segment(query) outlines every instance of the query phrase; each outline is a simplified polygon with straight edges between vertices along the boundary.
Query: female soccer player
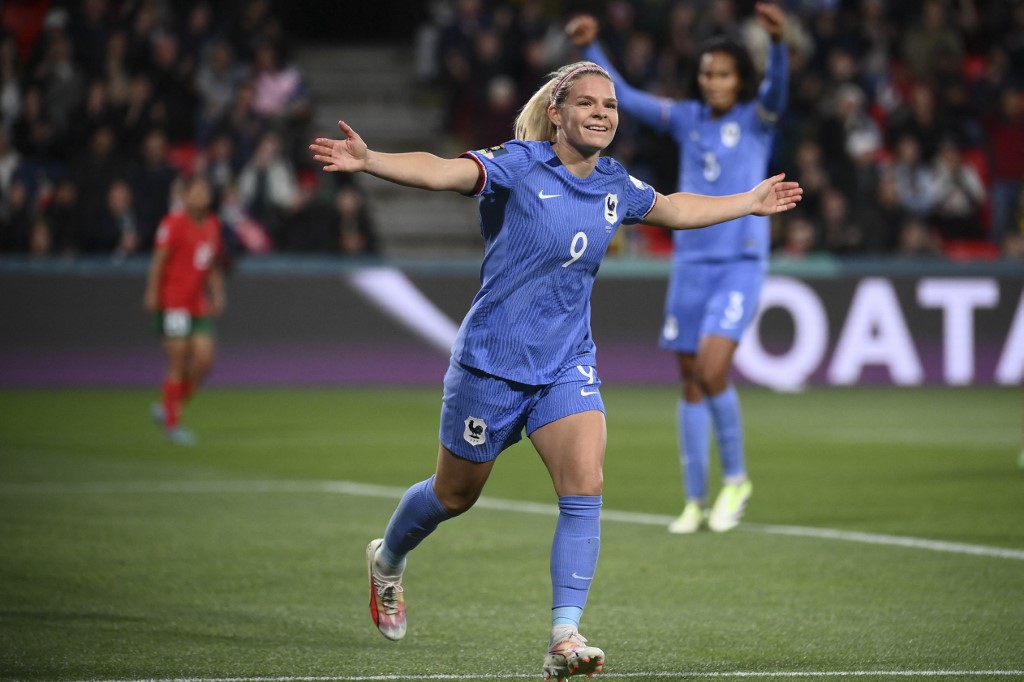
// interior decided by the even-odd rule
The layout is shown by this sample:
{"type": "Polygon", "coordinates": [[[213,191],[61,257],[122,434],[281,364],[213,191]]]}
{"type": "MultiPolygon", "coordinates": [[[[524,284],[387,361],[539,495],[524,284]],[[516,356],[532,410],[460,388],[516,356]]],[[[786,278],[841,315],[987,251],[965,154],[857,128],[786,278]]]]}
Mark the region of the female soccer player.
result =
{"type": "Polygon", "coordinates": [[[150,265],[144,299],[145,308],[153,314],[167,358],[167,369],[162,386],[162,403],[153,406],[152,417],[164,426],[167,439],[175,444],[190,445],[196,443],[194,434],[180,425],[181,407],[194,393],[212,365],[215,348],[211,315],[219,315],[226,305],[220,258],[222,246],[220,221],[211,211],[212,191],[207,180],[201,176],[193,176],[184,187],[185,211],[167,215],[160,224],[150,265]]]}
{"type": "MultiPolygon", "coordinates": [[[[728,531],[739,523],[753,489],[746,470],[739,399],[730,377],[734,354],[743,333],[755,315],[768,265],[770,243],[768,218],[751,213],[709,230],[673,233],[673,266],[668,286],[660,345],[676,352],[682,381],[682,397],[677,407],[677,418],[686,501],[681,515],[668,526],[672,533],[694,533],[705,523],[714,531],[728,531]],[[712,508],[708,513],[709,430],[714,425],[724,482],[712,508]]],[[[592,16],[579,16],[568,23],[566,31],[585,57],[607,68],[616,82],[622,110],[662,132],[673,135],[679,146],[679,191],[721,196],[740,191],[766,172],[777,120],[785,108],[788,86],[788,54],[782,38],[786,14],[775,4],[759,3],[755,6],[756,18],[772,37],[765,78],[757,93],[753,63],[747,51],[738,44],[718,39],[710,42],[701,50],[697,78],[702,100],[669,101],[631,88],[613,69],[595,41],[598,25],[592,16]]]]}
{"type": "Polygon", "coordinates": [[[481,232],[485,242],[481,287],[457,335],[445,380],[435,475],[408,489],[390,520],[383,538],[370,541],[366,554],[370,585],[370,611],[381,634],[399,641],[407,631],[402,576],[408,554],[443,521],[467,511],[478,498],[500,452],[519,441],[524,428],[550,474],[560,507],[551,553],[553,622],[542,674],[551,679],[601,671],[604,652],[588,645],[577,629],[597,566],[606,425],[590,325],[590,294],[597,270],[618,226],[644,221],[676,229],[699,227],[753,213],[768,215],[794,207],[803,190],[779,175],[760,182],[752,190],[722,198],[685,194],[661,195],[600,153],[612,141],[618,122],[614,87],[608,73],[595,63],[581,62],[563,67],[531,97],[515,121],[515,140],[446,160],[424,152],[388,154],[370,150],[351,127],[339,121],[344,140],[317,138],[309,148],[326,171],[365,172],[399,184],[431,190],[449,190],[480,198],[481,232]]]}

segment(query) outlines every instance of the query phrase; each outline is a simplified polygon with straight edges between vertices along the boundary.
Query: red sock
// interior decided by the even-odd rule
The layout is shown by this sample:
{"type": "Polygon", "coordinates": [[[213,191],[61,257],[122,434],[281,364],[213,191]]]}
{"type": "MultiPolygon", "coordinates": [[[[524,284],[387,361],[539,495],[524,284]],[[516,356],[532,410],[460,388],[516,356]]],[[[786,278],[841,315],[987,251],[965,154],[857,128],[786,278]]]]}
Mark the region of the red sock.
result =
{"type": "Polygon", "coordinates": [[[186,403],[190,399],[194,392],[196,387],[194,383],[190,381],[182,381],[181,384],[181,400],[182,404],[186,403]]]}
{"type": "Polygon", "coordinates": [[[165,417],[165,428],[173,428],[177,426],[180,418],[183,388],[183,382],[165,380],[163,384],[163,401],[165,417]]]}

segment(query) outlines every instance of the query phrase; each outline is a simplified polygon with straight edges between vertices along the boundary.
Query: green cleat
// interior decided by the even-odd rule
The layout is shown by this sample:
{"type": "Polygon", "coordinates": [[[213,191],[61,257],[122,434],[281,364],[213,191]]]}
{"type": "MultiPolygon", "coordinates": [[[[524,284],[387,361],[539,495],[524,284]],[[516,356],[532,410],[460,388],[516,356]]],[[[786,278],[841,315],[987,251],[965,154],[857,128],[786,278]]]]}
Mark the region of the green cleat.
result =
{"type": "Polygon", "coordinates": [[[669,532],[675,534],[689,534],[697,532],[705,522],[706,518],[706,512],[700,505],[695,502],[688,502],[685,506],[680,516],[671,522],[668,526],[669,532]]]}
{"type": "Polygon", "coordinates": [[[722,532],[730,530],[738,525],[743,515],[752,492],[752,485],[750,481],[739,484],[725,485],[720,492],[712,508],[708,521],[708,525],[711,530],[717,532],[722,532]]]}

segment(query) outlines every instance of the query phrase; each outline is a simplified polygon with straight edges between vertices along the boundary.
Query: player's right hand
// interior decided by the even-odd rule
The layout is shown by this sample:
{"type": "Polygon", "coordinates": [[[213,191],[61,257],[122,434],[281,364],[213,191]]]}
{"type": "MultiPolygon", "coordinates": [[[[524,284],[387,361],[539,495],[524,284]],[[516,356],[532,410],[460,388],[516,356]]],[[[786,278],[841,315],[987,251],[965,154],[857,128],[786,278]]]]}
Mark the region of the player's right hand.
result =
{"type": "Polygon", "coordinates": [[[570,20],[566,26],[566,32],[574,46],[581,48],[587,46],[596,39],[598,28],[598,22],[592,15],[580,15],[570,20]]]}

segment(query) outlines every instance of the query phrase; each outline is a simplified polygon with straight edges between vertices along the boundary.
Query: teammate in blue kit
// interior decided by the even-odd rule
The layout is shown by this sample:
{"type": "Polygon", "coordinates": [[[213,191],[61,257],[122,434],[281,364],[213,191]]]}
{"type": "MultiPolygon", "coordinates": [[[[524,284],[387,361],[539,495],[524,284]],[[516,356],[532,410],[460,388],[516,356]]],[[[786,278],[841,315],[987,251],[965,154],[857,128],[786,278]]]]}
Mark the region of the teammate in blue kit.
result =
{"type": "MultiPolygon", "coordinates": [[[[739,399],[730,378],[734,354],[743,333],[755,315],[768,266],[770,234],[768,217],[751,214],[727,222],[715,229],[673,233],[673,265],[668,287],[660,345],[677,353],[683,392],[676,409],[686,501],[681,515],[668,526],[672,533],[694,533],[706,523],[713,531],[727,531],[739,524],[753,489],[746,468],[739,399]],[[714,426],[724,483],[709,512],[708,503],[710,428],[714,426]]],[[[595,18],[584,15],[571,20],[565,29],[584,57],[607,68],[615,81],[621,110],[663,133],[672,135],[679,145],[679,191],[713,195],[737,193],[764,176],[771,153],[776,124],[786,105],[789,74],[787,47],[783,41],[785,14],[776,4],[757,3],[754,16],[771,37],[765,76],[758,91],[752,59],[740,44],[715,38],[701,49],[697,78],[701,99],[674,101],[650,95],[629,86],[614,70],[595,41],[598,28],[595,18]]]]}
{"type": "Polygon", "coordinates": [[[598,65],[582,61],[562,68],[527,102],[515,122],[515,140],[448,160],[423,152],[388,154],[370,150],[351,127],[339,121],[344,140],[317,138],[309,149],[326,171],[365,172],[399,184],[431,190],[449,190],[480,198],[481,232],[485,242],[480,289],[460,328],[445,378],[435,475],[409,488],[394,512],[383,536],[367,546],[371,614],[381,634],[399,641],[407,630],[402,576],[408,554],[442,522],[468,510],[479,497],[499,453],[520,440],[524,429],[548,470],[558,499],[559,512],[551,553],[553,621],[542,674],[559,679],[601,672],[605,655],[579,635],[578,627],[598,561],[606,425],[590,325],[590,292],[604,254],[619,225],[641,221],[680,230],[699,227],[753,213],[768,215],[794,207],[803,190],[779,175],[757,183],[753,189],[724,198],[678,193],[666,197],[628,174],[618,162],[600,155],[613,139],[618,122],[614,87],[608,73],[598,65]]]}

